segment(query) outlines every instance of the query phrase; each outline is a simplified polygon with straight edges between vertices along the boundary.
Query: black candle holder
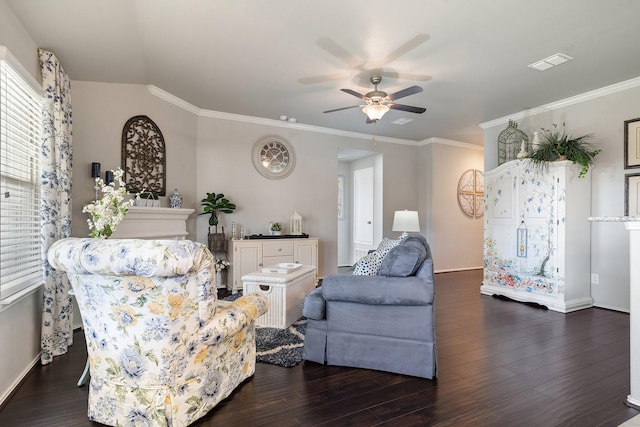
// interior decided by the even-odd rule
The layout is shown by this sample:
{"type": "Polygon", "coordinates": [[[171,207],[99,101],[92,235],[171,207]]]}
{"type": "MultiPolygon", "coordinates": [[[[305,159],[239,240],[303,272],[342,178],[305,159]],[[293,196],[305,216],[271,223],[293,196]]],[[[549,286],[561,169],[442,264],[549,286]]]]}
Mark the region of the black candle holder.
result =
{"type": "Polygon", "coordinates": [[[91,176],[92,178],[96,178],[100,177],[101,173],[101,164],[97,162],[92,162],[91,165],[91,176]]]}

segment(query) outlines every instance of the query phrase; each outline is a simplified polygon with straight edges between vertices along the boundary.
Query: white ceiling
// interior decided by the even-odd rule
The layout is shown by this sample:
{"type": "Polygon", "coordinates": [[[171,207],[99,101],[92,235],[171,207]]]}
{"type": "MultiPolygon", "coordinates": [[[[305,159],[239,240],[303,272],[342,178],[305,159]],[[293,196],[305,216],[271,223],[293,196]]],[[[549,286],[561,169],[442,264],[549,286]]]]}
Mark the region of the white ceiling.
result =
{"type": "Polygon", "coordinates": [[[348,0],[301,1],[297,0],[5,0],[39,46],[54,51],[73,80],[145,84],[155,86],[202,109],[278,120],[283,115],[296,118],[298,123],[418,141],[434,136],[482,145],[480,123],[640,76],[640,1],[634,0],[348,0]],[[426,113],[419,115],[391,110],[378,124],[365,124],[365,115],[357,108],[323,115],[324,110],[359,104],[359,99],[338,90],[345,87],[364,94],[372,89],[368,84],[369,76],[382,72],[384,77],[379,89],[391,93],[413,85],[423,86],[424,92],[401,99],[400,103],[428,108],[426,113]],[[543,72],[528,69],[526,65],[559,52],[575,57],[572,61],[543,72]],[[404,116],[415,120],[403,126],[391,123],[404,116]]]}

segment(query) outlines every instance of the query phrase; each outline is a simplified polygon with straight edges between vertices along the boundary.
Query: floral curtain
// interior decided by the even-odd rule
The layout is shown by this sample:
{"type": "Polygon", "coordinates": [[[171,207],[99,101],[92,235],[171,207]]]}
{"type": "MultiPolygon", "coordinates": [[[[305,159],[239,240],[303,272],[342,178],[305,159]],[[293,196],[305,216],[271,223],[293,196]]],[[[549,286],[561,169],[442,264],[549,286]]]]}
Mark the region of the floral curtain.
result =
{"type": "Polygon", "coordinates": [[[41,152],[41,238],[44,269],[44,287],[41,344],[41,364],[51,363],[54,356],[64,354],[73,341],[72,328],[72,304],[69,292],[71,288],[66,274],[51,267],[47,260],[47,253],[50,246],[56,241],[71,235],[72,128],[71,83],[55,55],[43,49],[39,49],[39,58],[42,76],[43,96],[43,127],[41,152]]]}

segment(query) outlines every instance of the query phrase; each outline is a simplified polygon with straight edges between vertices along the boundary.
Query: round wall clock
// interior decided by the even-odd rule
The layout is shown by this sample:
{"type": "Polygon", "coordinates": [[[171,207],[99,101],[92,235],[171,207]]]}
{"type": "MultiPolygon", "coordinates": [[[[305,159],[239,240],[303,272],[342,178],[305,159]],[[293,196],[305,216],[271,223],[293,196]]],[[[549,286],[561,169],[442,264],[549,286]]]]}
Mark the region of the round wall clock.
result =
{"type": "Polygon", "coordinates": [[[283,138],[275,136],[267,136],[257,141],[253,148],[252,155],[252,159],[254,166],[259,173],[265,177],[271,179],[281,179],[287,177],[293,170],[295,166],[295,153],[292,146],[283,138]]]}
{"type": "Polygon", "coordinates": [[[471,169],[464,172],[460,178],[457,191],[458,202],[460,207],[464,214],[470,218],[481,218],[484,214],[484,184],[482,172],[476,169],[471,169]]]}

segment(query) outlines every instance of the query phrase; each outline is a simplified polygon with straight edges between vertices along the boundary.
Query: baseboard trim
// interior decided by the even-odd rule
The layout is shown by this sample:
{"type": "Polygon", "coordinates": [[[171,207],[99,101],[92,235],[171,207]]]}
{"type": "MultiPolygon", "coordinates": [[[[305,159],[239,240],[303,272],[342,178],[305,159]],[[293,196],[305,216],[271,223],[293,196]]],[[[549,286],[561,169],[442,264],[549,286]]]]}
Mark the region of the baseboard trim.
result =
{"type": "Polygon", "coordinates": [[[35,367],[41,358],[41,353],[38,354],[23,371],[22,373],[13,383],[8,389],[4,391],[0,397],[0,411],[2,411],[11,398],[17,391],[20,386],[26,379],[31,372],[35,367]]]}
{"type": "Polygon", "coordinates": [[[594,301],[594,307],[600,308],[603,309],[608,310],[625,313],[629,314],[630,310],[627,308],[623,308],[615,306],[613,306],[605,304],[596,304],[594,301]]]}
{"type": "Polygon", "coordinates": [[[480,288],[480,293],[488,296],[499,295],[505,296],[513,300],[523,302],[534,303],[545,306],[550,310],[563,313],[567,313],[593,307],[593,302],[592,298],[588,297],[572,299],[567,301],[558,301],[557,298],[539,294],[534,294],[527,292],[521,292],[513,289],[491,284],[483,284],[480,288]]]}

